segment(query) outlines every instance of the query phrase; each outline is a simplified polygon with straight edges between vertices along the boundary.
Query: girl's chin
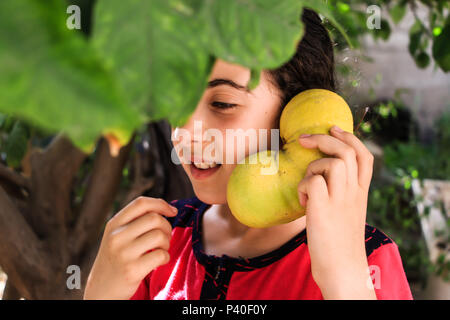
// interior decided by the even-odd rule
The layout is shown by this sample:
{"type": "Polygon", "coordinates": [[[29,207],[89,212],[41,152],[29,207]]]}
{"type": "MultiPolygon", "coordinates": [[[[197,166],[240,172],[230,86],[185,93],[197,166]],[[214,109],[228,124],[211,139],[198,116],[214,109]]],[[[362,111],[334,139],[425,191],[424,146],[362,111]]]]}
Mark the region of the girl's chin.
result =
{"type": "Polygon", "coordinates": [[[214,191],[210,189],[208,190],[204,188],[199,188],[194,187],[195,196],[204,203],[213,205],[214,204],[225,204],[227,203],[226,196],[226,192],[214,192],[214,191]]]}
{"type": "Polygon", "coordinates": [[[196,196],[202,201],[209,204],[223,204],[227,203],[226,198],[226,189],[229,177],[234,167],[226,164],[220,165],[211,169],[201,169],[197,168],[192,164],[183,164],[183,168],[187,174],[193,187],[196,196]]]}

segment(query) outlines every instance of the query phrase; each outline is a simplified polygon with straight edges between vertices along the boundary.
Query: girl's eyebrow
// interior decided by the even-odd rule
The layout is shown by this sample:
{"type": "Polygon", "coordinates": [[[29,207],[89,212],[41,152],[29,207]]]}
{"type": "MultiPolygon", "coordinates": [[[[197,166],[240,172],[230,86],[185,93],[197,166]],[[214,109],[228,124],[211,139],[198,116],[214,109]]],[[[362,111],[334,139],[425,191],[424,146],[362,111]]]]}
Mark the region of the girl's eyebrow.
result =
{"type": "Polygon", "coordinates": [[[240,85],[233,81],[228,79],[217,78],[208,82],[207,88],[210,88],[215,87],[221,85],[227,85],[239,90],[245,91],[246,92],[250,92],[250,89],[249,91],[248,87],[240,85]]]}

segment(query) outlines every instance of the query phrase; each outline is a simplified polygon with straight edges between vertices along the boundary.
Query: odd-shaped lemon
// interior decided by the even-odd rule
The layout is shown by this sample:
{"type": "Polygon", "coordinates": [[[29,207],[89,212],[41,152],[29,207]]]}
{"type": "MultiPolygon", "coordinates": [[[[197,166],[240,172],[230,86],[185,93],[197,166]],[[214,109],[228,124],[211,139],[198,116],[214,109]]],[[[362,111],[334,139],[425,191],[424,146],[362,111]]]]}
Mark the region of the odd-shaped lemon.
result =
{"type": "Polygon", "coordinates": [[[310,89],[298,94],[285,106],[280,119],[280,134],[283,144],[281,150],[267,150],[252,154],[238,163],[231,175],[227,187],[227,202],[235,218],[243,224],[256,228],[262,228],[290,222],[305,214],[305,208],[300,205],[298,197],[297,186],[303,177],[310,162],[326,156],[317,149],[308,149],[301,146],[298,139],[301,134],[329,134],[329,131],[335,124],[345,131],[353,133],[353,119],[351,111],[344,99],[337,94],[328,90],[320,89],[310,89]]]}

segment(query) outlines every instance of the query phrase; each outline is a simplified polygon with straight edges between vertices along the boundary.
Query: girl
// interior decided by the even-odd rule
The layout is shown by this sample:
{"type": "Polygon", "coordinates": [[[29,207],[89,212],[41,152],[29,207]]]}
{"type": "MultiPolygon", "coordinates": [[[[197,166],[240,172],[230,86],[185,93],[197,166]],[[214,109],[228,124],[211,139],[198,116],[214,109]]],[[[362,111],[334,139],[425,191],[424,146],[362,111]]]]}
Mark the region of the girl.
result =
{"type": "MultiPolygon", "coordinates": [[[[329,135],[300,136],[299,143],[306,148],[317,148],[330,156],[310,163],[305,177],[298,185],[299,202],[307,208],[305,216],[286,224],[260,229],[247,227],[236,220],[227,205],[226,192],[227,183],[235,164],[219,163],[208,169],[203,169],[211,159],[202,158],[203,153],[191,155],[194,164],[182,163],[195,191],[195,198],[171,201],[171,205],[161,199],[140,197],[121,210],[107,223],[101,245],[87,282],[84,298],[91,299],[412,299],[396,244],[379,230],[365,224],[368,191],[372,174],[373,156],[355,136],[334,126],[329,135]]],[[[203,129],[215,128],[224,133],[226,129],[267,129],[278,128],[280,113],[288,101],[298,93],[308,89],[321,88],[335,91],[334,63],[332,43],[317,14],[306,9],[301,16],[306,28],[304,36],[291,60],[278,69],[264,71],[256,88],[248,91],[249,69],[217,59],[211,73],[209,84],[191,117],[183,128],[193,133],[194,121],[201,121],[203,129]]],[[[195,150],[195,144],[208,145],[197,139],[182,142],[195,150]]],[[[224,154],[233,151],[223,149],[224,154]]],[[[254,150],[246,150],[246,156],[254,150]]]]}

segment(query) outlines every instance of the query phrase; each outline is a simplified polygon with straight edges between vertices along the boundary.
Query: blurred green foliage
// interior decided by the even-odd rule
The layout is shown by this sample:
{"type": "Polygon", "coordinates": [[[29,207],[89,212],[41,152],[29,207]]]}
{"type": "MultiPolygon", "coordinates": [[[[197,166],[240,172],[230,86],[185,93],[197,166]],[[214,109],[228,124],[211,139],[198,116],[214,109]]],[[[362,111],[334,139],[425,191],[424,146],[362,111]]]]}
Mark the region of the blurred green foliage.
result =
{"type": "MultiPolygon", "coordinates": [[[[405,106],[397,101],[381,102],[373,108],[378,117],[373,117],[366,123],[364,136],[375,140],[382,141],[383,145],[385,170],[373,178],[369,194],[367,222],[378,227],[392,237],[398,246],[403,260],[406,274],[410,280],[418,281],[425,286],[428,275],[433,272],[448,280],[448,272],[450,263],[443,255],[433,264],[429,259],[429,255],[422,234],[419,215],[417,209],[417,202],[423,199],[419,196],[414,196],[411,188],[413,179],[427,179],[450,180],[450,112],[445,112],[437,120],[434,127],[435,131],[432,143],[424,143],[419,140],[414,130],[409,131],[408,138],[395,134],[397,125],[402,128],[416,128],[415,120],[411,117],[403,117],[402,121],[397,121],[399,113],[405,112],[405,106]],[[390,135],[391,141],[385,141],[382,134],[386,132],[394,133],[390,135]]],[[[447,227],[450,232],[450,219],[447,219],[447,227]]],[[[450,242],[447,238],[444,245],[448,246],[450,242]]],[[[430,208],[425,208],[426,215],[430,208]]]]}
{"type": "Polygon", "coordinates": [[[172,0],[139,1],[95,0],[93,9],[87,1],[35,0],[2,0],[0,4],[0,62],[2,69],[0,76],[0,111],[14,115],[44,129],[54,132],[63,131],[83,152],[92,152],[97,137],[101,134],[113,133],[123,146],[135,130],[147,122],[167,118],[174,127],[183,124],[194,109],[205,87],[214,60],[219,58],[246,66],[252,70],[251,88],[257,84],[261,69],[279,67],[292,56],[303,33],[303,26],[299,18],[304,2],[296,0],[271,1],[267,0],[238,1],[172,0]],[[87,12],[81,11],[81,15],[92,11],[92,23],[82,23],[87,37],[66,26],[68,5],[73,3],[88,7],[87,12]]]}
{"type": "Polygon", "coordinates": [[[434,270],[429,258],[425,242],[422,236],[420,222],[417,212],[416,204],[410,188],[404,188],[405,177],[396,177],[396,181],[389,183],[378,183],[373,180],[369,193],[367,221],[370,224],[375,226],[380,229],[393,239],[398,246],[407,278],[411,282],[416,282],[420,283],[424,286],[426,284],[427,276],[434,270]]]}
{"type": "Polygon", "coordinates": [[[302,8],[312,8],[322,15],[340,50],[348,46],[343,43],[351,43],[350,47],[359,47],[361,36],[371,33],[374,38],[387,40],[390,35],[391,21],[383,12],[388,12],[394,24],[402,20],[408,8],[416,13],[418,4],[425,5],[429,11],[428,21],[422,21],[416,14],[416,23],[411,27],[409,49],[419,67],[424,67],[433,61],[445,72],[450,68],[448,1],[388,0],[360,1],[282,0],[278,1],[264,0],[233,1],[187,0],[122,1],[118,0],[2,0],[0,4],[0,62],[2,69],[0,76],[0,111],[14,115],[44,130],[65,133],[83,151],[91,153],[99,134],[114,134],[122,145],[129,141],[132,132],[148,121],[167,118],[174,127],[183,124],[194,109],[205,87],[214,60],[218,58],[251,68],[250,88],[258,84],[260,71],[280,66],[292,56],[303,33],[303,26],[299,18],[302,8]],[[67,28],[66,21],[70,15],[66,10],[69,4],[79,5],[81,9],[81,24],[83,33],[67,28]],[[383,8],[380,29],[369,29],[366,22],[371,13],[366,10],[371,4],[383,8]],[[428,53],[431,46],[432,58],[428,53]]]}
{"type": "MultiPolygon", "coordinates": [[[[336,20],[343,25],[346,33],[350,38],[355,48],[359,48],[361,44],[361,40],[364,35],[368,34],[372,35],[375,40],[388,40],[390,36],[393,25],[400,24],[409,9],[413,13],[415,22],[410,28],[408,50],[419,68],[426,68],[433,60],[438,68],[442,69],[445,72],[450,71],[450,17],[449,13],[450,5],[450,1],[434,0],[352,0],[348,1],[330,0],[327,3],[329,7],[333,9],[333,13],[336,20]],[[367,22],[367,17],[376,11],[368,10],[369,6],[377,6],[381,9],[380,22],[380,28],[368,29],[367,22]],[[423,18],[418,12],[420,7],[425,7],[427,12],[427,17],[423,18]]],[[[339,32],[334,32],[335,28],[331,25],[330,29],[337,43],[344,43],[343,35],[339,32]]],[[[343,50],[346,47],[341,45],[336,48],[343,50]]]]}
{"type": "Polygon", "coordinates": [[[0,113],[0,159],[10,167],[16,169],[21,169],[21,162],[26,153],[27,153],[29,144],[39,147],[44,147],[48,144],[50,133],[45,131],[40,130],[17,118],[11,115],[0,113]]]}
{"type": "Polygon", "coordinates": [[[371,139],[380,145],[386,145],[398,142],[408,142],[417,139],[419,135],[419,128],[418,124],[412,116],[408,108],[398,98],[396,99],[386,100],[380,101],[367,107],[367,110],[361,123],[359,133],[364,139],[371,139]]]}
{"type": "Polygon", "coordinates": [[[30,0],[12,1],[0,1],[0,63],[1,67],[0,78],[0,111],[16,116],[38,127],[55,133],[60,131],[72,138],[76,145],[86,151],[91,150],[97,136],[107,130],[113,131],[122,142],[127,141],[132,131],[138,122],[138,114],[126,105],[120,91],[102,59],[79,32],[69,30],[66,25],[66,6],[64,2],[57,0],[40,1],[30,0]]]}
{"type": "Polygon", "coordinates": [[[384,160],[387,168],[392,172],[400,172],[401,169],[406,174],[410,174],[412,178],[450,180],[450,112],[444,112],[436,121],[434,126],[435,132],[432,143],[423,144],[415,137],[411,138],[407,143],[403,142],[395,141],[384,146],[384,160]]]}

